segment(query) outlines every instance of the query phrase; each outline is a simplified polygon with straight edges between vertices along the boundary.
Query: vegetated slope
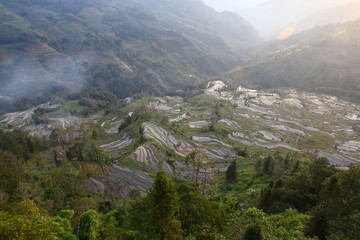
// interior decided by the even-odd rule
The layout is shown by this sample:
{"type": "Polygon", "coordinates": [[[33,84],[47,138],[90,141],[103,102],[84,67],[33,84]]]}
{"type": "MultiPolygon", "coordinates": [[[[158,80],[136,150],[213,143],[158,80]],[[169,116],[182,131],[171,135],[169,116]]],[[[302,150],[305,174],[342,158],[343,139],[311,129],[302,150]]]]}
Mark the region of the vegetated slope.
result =
{"type": "Polygon", "coordinates": [[[0,95],[13,96],[25,96],[44,95],[43,89],[51,89],[50,94],[64,89],[79,90],[86,79],[88,88],[111,90],[115,94],[122,97],[143,91],[159,93],[168,90],[182,89],[194,83],[197,78],[216,75],[229,69],[229,62],[242,59],[234,53],[240,47],[259,41],[256,31],[238,16],[231,14],[219,14],[199,1],[167,1],[157,0],[150,3],[146,1],[118,1],[104,0],[96,1],[90,0],[70,1],[33,0],[29,1],[1,1],[0,12],[1,25],[0,50],[0,79],[1,88],[0,95]],[[195,79],[188,76],[196,75],[195,79]],[[209,32],[210,28],[215,30],[209,32]]]}
{"type": "Polygon", "coordinates": [[[201,0],[194,0],[172,1],[160,0],[152,2],[145,0],[138,1],[147,7],[154,15],[158,16],[159,21],[165,26],[182,33],[197,43],[201,49],[221,58],[227,63],[239,58],[239,53],[232,50],[240,50],[245,47],[255,43],[259,42],[258,33],[243,18],[236,14],[231,12],[225,12],[219,13],[208,7],[201,0]]]}
{"type": "Polygon", "coordinates": [[[314,26],[322,26],[327,24],[343,22],[356,20],[356,19],[360,18],[360,3],[353,3],[345,5],[333,8],[323,9],[303,19],[295,24],[295,31],[298,32],[310,29],[314,26]]]}
{"type": "Polygon", "coordinates": [[[360,99],[360,73],[359,69],[360,63],[360,56],[359,52],[360,48],[360,20],[348,23],[336,24],[314,29],[295,35],[284,41],[274,41],[263,46],[261,50],[257,53],[257,57],[247,66],[233,71],[230,75],[235,79],[255,85],[262,88],[285,87],[294,87],[314,92],[318,92],[331,94],[347,98],[358,102],[360,99]]]}
{"type": "MultiPolygon", "coordinates": [[[[39,212],[68,217],[69,223],[72,214],[61,211],[65,208],[75,210],[73,222],[81,222],[88,209],[93,209],[104,215],[99,216],[102,222],[98,230],[105,239],[144,239],[145,235],[152,239],[154,226],[164,226],[154,221],[153,213],[173,211],[174,221],[179,221],[179,237],[167,239],[186,239],[181,234],[191,234],[199,239],[213,239],[214,232],[223,239],[242,239],[251,224],[259,224],[259,233],[263,233],[266,239],[306,239],[305,234],[320,236],[335,234],[356,240],[356,234],[359,204],[355,199],[359,198],[360,157],[360,105],[347,102],[335,97],[284,89],[273,92],[258,91],[241,87],[232,92],[222,81],[210,81],[203,94],[185,98],[172,96],[158,97],[128,98],[126,103],[120,100],[108,109],[97,112],[85,119],[73,115],[85,107],[77,105],[80,101],[70,101],[63,105],[44,104],[26,111],[6,114],[0,118],[0,236],[4,239],[40,239],[33,234],[40,234],[44,240],[49,238],[50,234],[64,236],[64,230],[59,223],[66,225],[69,234],[78,232],[75,224],[74,232],[68,223],[61,218],[40,217],[39,212]],[[159,193],[172,197],[175,207],[168,207],[159,193]],[[327,157],[332,164],[347,171],[337,170],[324,158],[313,161],[314,155],[327,157]],[[161,170],[175,177],[171,179],[163,173],[154,174],[161,170]],[[271,216],[253,207],[260,207],[271,216]],[[304,213],[300,215],[289,207],[304,213]],[[175,178],[190,180],[195,184],[175,178]],[[42,207],[40,212],[34,203],[42,207]],[[28,213],[36,213],[33,218],[28,213]],[[345,199],[350,204],[344,205],[345,199]],[[349,225],[343,223],[356,222],[349,225]]],[[[336,236],[332,239],[344,239],[336,236]]]]}

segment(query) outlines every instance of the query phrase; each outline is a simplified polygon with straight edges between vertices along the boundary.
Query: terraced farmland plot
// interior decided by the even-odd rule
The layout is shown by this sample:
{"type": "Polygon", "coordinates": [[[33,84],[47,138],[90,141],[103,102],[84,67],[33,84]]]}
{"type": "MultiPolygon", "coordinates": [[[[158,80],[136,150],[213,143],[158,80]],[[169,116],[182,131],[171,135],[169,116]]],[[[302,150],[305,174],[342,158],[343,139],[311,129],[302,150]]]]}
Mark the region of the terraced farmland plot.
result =
{"type": "Polygon", "coordinates": [[[122,138],[106,144],[100,145],[100,147],[102,147],[106,153],[110,154],[113,158],[116,158],[122,155],[123,152],[120,150],[130,145],[133,141],[134,140],[126,136],[123,136],[122,138]]]}
{"type": "Polygon", "coordinates": [[[161,144],[169,148],[174,149],[177,144],[178,144],[178,140],[172,135],[162,128],[152,123],[150,123],[146,122],[148,123],[143,123],[142,125],[144,128],[144,135],[149,138],[154,140],[160,144],[161,144]]]}
{"type": "Polygon", "coordinates": [[[131,191],[134,190],[138,191],[142,195],[147,193],[149,188],[152,187],[153,179],[141,170],[127,168],[114,164],[109,167],[109,174],[105,174],[98,176],[95,178],[91,178],[86,182],[89,188],[93,191],[98,193],[102,195],[107,199],[112,199],[121,197],[128,196],[131,191]]]}
{"type": "Polygon", "coordinates": [[[194,122],[189,122],[188,126],[191,128],[195,128],[199,129],[201,128],[208,127],[211,123],[207,121],[192,121],[194,122]]]}
{"type": "MultiPolygon", "coordinates": [[[[237,107],[231,115],[235,118],[233,122],[239,123],[238,130],[229,122],[225,120],[234,132],[236,130],[241,134],[228,134],[228,139],[233,141],[251,147],[268,148],[282,148],[291,151],[313,152],[314,150],[322,153],[318,156],[328,156],[332,163],[341,167],[347,166],[355,161],[354,159],[360,159],[357,142],[359,136],[356,130],[356,126],[359,126],[360,106],[356,104],[347,102],[336,97],[324,95],[301,92],[291,89],[279,89],[272,93],[239,87],[236,92],[223,91],[226,85],[217,81],[209,85],[209,89],[204,92],[209,95],[213,96],[220,100],[224,100],[237,107]],[[249,131],[256,134],[252,136],[248,134],[249,131]],[[323,136],[321,141],[317,136],[323,136]],[[243,122],[247,124],[241,124],[243,122]]],[[[223,119],[230,117],[225,115],[223,119]]]]}
{"type": "Polygon", "coordinates": [[[135,150],[134,155],[135,161],[144,166],[145,169],[152,172],[157,172],[161,170],[162,170],[170,174],[174,172],[171,166],[166,162],[167,158],[165,155],[161,153],[160,149],[156,146],[152,144],[143,144],[145,145],[140,146],[135,150]]]}

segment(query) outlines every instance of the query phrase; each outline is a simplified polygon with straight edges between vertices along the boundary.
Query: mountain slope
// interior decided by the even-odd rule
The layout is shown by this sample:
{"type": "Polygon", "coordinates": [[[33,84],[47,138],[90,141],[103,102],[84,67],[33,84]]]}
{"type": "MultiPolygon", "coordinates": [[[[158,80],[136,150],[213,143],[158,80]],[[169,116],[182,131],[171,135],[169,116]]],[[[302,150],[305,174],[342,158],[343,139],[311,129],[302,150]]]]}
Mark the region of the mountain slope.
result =
{"type": "Polygon", "coordinates": [[[63,91],[77,91],[85,85],[92,93],[94,88],[101,91],[111,90],[113,94],[123,97],[143,91],[160,94],[165,91],[174,91],[186,88],[205,77],[217,75],[221,72],[228,70],[230,62],[242,60],[234,52],[243,46],[259,41],[256,31],[238,16],[231,14],[219,14],[199,1],[172,1],[155,0],[150,6],[147,1],[130,1],[90,0],[70,1],[33,0],[29,1],[2,1],[0,8],[1,29],[0,44],[0,81],[1,87],[0,95],[11,96],[37,96],[41,97],[63,91]],[[213,24],[216,30],[209,33],[209,26],[213,24]],[[174,9],[183,9],[183,11],[174,11],[174,9]],[[238,20],[238,24],[230,23],[238,20]]]}
{"type": "Polygon", "coordinates": [[[230,74],[234,79],[252,84],[262,88],[287,87],[293,87],[303,89],[309,91],[313,91],[337,95],[343,97],[359,102],[360,98],[360,73],[359,69],[360,59],[360,20],[348,23],[336,24],[318,28],[295,35],[284,41],[276,41],[263,45],[261,51],[257,52],[257,57],[245,67],[234,71],[230,74]]]}

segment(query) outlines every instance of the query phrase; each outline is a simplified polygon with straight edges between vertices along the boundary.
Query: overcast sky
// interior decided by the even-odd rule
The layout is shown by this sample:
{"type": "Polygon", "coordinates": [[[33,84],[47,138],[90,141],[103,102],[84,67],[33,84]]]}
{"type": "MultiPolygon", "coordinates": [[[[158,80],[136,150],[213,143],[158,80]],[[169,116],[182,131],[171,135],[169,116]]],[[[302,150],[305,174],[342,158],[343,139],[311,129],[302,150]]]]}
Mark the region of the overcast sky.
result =
{"type": "Polygon", "coordinates": [[[236,11],[242,9],[253,7],[260,3],[266,1],[264,0],[203,0],[206,4],[212,7],[218,11],[225,11],[223,10],[236,11]]]}

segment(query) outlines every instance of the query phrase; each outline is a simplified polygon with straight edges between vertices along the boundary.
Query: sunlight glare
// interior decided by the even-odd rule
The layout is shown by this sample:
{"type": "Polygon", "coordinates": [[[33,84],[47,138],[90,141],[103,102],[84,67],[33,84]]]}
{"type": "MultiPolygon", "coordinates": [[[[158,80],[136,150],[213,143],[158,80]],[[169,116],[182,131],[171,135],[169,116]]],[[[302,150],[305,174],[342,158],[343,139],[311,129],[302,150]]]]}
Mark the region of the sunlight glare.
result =
{"type": "Polygon", "coordinates": [[[295,29],[293,27],[289,27],[287,28],[280,33],[278,39],[281,40],[285,40],[291,36],[294,32],[295,29]]]}

